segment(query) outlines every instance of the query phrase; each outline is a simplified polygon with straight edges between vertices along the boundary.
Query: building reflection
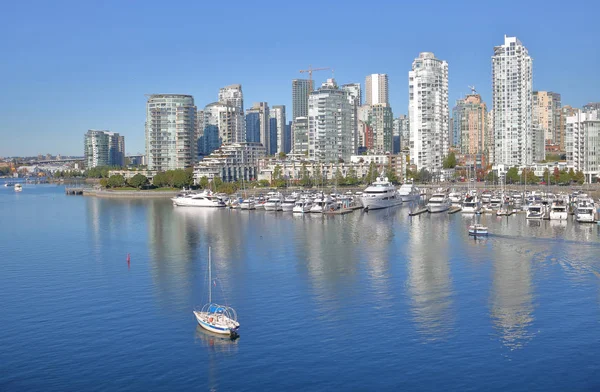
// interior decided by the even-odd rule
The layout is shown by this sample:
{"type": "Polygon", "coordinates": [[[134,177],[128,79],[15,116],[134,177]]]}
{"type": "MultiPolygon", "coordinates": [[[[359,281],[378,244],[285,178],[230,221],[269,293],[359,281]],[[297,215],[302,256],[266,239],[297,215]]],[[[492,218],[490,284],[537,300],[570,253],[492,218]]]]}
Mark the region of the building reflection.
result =
{"type": "Polygon", "coordinates": [[[436,340],[447,338],[453,327],[455,317],[452,298],[453,292],[448,250],[449,244],[448,237],[449,223],[447,214],[426,215],[414,220],[410,230],[409,241],[407,249],[408,269],[408,291],[411,298],[412,314],[418,331],[423,335],[426,340],[436,340]]]}
{"type": "Polygon", "coordinates": [[[530,250],[534,246],[534,242],[527,242],[527,253],[517,242],[507,243],[498,241],[494,243],[493,256],[493,269],[491,299],[491,317],[494,327],[498,330],[502,344],[511,349],[519,349],[534,336],[528,329],[534,320],[533,313],[533,296],[531,280],[531,258],[529,254],[536,254],[530,250]]]}

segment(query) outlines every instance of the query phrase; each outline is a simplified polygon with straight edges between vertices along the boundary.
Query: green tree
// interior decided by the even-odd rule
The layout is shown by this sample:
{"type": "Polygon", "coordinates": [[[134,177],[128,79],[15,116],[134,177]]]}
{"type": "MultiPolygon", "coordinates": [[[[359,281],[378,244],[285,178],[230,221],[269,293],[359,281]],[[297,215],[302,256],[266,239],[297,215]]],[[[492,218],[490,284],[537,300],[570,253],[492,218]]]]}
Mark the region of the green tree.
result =
{"type": "Polygon", "coordinates": [[[378,172],[375,163],[371,160],[367,174],[364,180],[366,184],[370,184],[375,181],[376,177],[378,176],[378,172]]]}
{"type": "Polygon", "coordinates": [[[164,187],[168,185],[166,175],[164,172],[159,172],[153,177],[152,182],[154,186],[159,188],[164,187]]]}
{"type": "Polygon", "coordinates": [[[498,178],[497,174],[493,171],[489,171],[486,177],[485,176],[486,181],[492,183],[490,184],[494,184],[498,182],[498,178]]]}
{"type": "Polygon", "coordinates": [[[280,160],[282,160],[286,159],[287,156],[285,152],[280,152],[278,155],[280,160]]]}
{"type": "Polygon", "coordinates": [[[550,184],[550,172],[548,168],[545,168],[542,178],[542,181],[547,182],[545,183],[550,184]]]}
{"type": "Polygon", "coordinates": [[[312,185],[310,175],[305,163],[303,163],[301,168],[300,175],[301,179],[300,180],[300,185],[304,187],[309,187],[312,185]]]}
{"type": "Polygon", "coordinates": [[[429,182],[431,179],[431,175],[427,169],[423,168],[418,172],[417,176],[417,180],[423,182],[429,182]]]}
{"type": "Polygon", "coordinates": [[[526,176],[528,185],[529,184],[539,184],[540,180],[535,174],[533,170],[528,170],[524,169],[526,170],[526,176]]]}
{"type": "Polygon", "coordinates": [[[268,180],[264,179],[263,179],[258,181],[258,185],[262,187],[267,187],[271,184],[270,183],[268,180]]]}
{"type": "Polygon", "coordinates": [[[122,175],[118,174],[119,175],[113,175],[108,178],[108,186],[112,188],[123,187],[126,183],[125,179],[122,175]]]}
{"type": "Polygon", "coordinates": [[[456,159],[454,152],[450,152],[446,157],[443,162],[443,168],[445,168],[447,169],[456,167],[457,162],[456,159]]]}
{"type": "Polygon", "coordinates": [[[354,186],[355,185],[359,182],[356,171],[353,166],[348,169],[348,170],[344,181],[346,185],[354,186]]]}
{"type": "Polygon", "coordinates": [[[188,177],[185,171],[186,170],[180,169],[170,171],[170,176],[171,184],[170,182],[171,187],[180,188],[182,188],[188,185],[188,177]]]}
{"type": "Polygon", "coordinates": [[[558,184],[559,183],[560,171],[557,166],[556,168],[555,166],[552,177],[553,175],[554,184],[558,184]]]}
{"type": "Polygon", "coordinates": [[[398,183],[398,179],[396,173],[396,172],[391,165],[391,162],[386,168],[385,175],[388,179],[388,180],[394,184],[396,184],[398,183]]]}
{"type": "Polygon", "coordinates": [[[516,167],[512,167],[507,171],[505,176],[506,182],[506,183],[511,184],[516,184],[520,182],[520,176],[516,167]]]}
{"type": "Polygon", "coordinates": [[[207,189],[209,186],[209,180],[206,176],[202,176],[199,181],[199,186],[203,189],[207,189]]]}
{"type": "Polygon", "coordinates": [[[99,182],[101,187],[106,188],[108,188],[108,179],[104,178],[101,178],[99,182]]]}
{"type": "Polygon", "coordinates": [[[141,188],[148,183],[148,178],[142,174],[138,173],[128,180],[129,185],[136,188],[141,188]]]}
{"type": "Polygon", "coordinates": [[[559,180],[558,180],[560,185],[567,185],[570,183],[571,179],[568,172],[565,170],[561,170],[559,176],[559,180]]]}
{"type": "Polygon", "coordinates": [[[272,177],[271,186],[276,187],[284,187],[285,185],[285,181],[282,177],[282,169],[280,165],[276,165],[273,170],[272,177]]]}
{"type": "Polygon", "coordinates": [[[338,185],[345,185],[345,178],[339,168],[337,168],[335,175],[335,183],[338,185]]]}
{"type": "Polygon", "coordinates": [[[574,181],[578,183],[580,185],[584,184],[585,180],[585,176],[583,172],[581,171],[577,171],[574,176],[574,181]]]}
{"type": "Polygon", "coordinates": [[[575,181],[576,180],[576,176],[573,168],[570,168],[568,172],[569,178],[570,183],[571,181],[575,181]]]}
{"type": "Polygon", "coordinates": [[[185,184],[187,187],[191,187],[194,183],[194,168],[192,167],[185,169],[185,184]]]}
{"type": "Polygon", "coordinates": [[[313,166],[313,174],[314,184],[317,186],[319,186],[323,185],[323,179],[322,168],[321,166],[317,164],[315,168],[315,166],[313,166]]]}

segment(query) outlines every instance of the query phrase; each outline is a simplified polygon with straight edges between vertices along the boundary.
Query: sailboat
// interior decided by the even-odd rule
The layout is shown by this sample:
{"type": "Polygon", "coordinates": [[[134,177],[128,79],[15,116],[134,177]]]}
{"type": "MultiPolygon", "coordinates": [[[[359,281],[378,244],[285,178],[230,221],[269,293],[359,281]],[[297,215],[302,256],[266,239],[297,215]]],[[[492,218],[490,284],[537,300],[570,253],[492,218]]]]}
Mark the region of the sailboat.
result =
{"type": "Polygon", "coordinates": [[[216,304],[212,302],[212,282],[211,259],[211,249],[209,246],[208,271],[208,290],[209,298],[208,303],[204,305],[200,311],[196,310],[193,312],[200,326],[209,331],[220,334],[228,335],[233,339],[239,337],[238,332],[240,325],[237,319],[237,314],[234,309],[228,306],[216,304]]]}

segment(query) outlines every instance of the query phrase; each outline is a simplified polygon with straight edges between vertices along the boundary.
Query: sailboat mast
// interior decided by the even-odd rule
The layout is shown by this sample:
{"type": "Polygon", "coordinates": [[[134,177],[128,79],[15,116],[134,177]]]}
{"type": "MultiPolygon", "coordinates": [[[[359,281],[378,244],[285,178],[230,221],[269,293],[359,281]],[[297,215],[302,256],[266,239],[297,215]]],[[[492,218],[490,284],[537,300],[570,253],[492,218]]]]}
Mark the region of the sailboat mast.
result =
{"type": "Polygon", "coordinates": [[[209,276],[209,303],[212,303],[212,285],[211,266],[211,249],[209,246],[208,270],[209,276]]]}

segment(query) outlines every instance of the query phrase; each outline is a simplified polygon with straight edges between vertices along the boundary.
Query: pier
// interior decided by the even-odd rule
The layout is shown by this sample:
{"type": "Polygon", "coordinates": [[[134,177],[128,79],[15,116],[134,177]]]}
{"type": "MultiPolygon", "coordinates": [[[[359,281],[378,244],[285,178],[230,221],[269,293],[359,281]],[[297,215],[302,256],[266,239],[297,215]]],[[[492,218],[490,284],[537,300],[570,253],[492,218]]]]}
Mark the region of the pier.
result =
{"type": "Polygon", "coordinates": [[[82,187],[80,188],[65,188],[65,194],[68,195],[83,195],[84,193],[84,188],[82,187]]]}
{"type": "Polygon", "coordinates": [[[410,212],[409,215],[410,216],[414,216],[422,214],[428,211],[426,207],[422,207],[420,208],[419,208],[410,212]]]}

